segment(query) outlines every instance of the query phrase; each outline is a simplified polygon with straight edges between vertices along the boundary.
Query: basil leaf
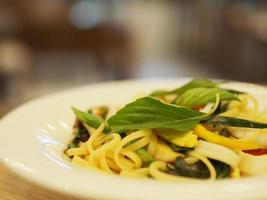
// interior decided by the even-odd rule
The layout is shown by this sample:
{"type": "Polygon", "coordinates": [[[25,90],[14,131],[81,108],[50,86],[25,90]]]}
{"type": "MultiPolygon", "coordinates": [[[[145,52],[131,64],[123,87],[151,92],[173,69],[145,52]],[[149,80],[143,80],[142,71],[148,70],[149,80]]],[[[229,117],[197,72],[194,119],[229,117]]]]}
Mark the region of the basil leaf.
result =
{"type": "Polygon", "coordinates": [[[185,106],[191,108],[196,106],[200,106],[205,105],[208,103],[215,102],[216,100],[216,94],[218,94],[220,95],[220,99],[221,101],[228,100],[238,100],[238,99],[237,95],[234,94],[222,89],[216,88],[212,88],[198,87],[200,88],[196,88],[188,90],[181,95],[176,99],[176,105],[185,106]]]}
{"type": "Polygon", "coordinates": [[[240,127],[249,128],[262,129],[267,128],[267,123],[256,122],[254,121],[244,119],[229,117],[220,116],[216,116],[204,121],[201,122],[204,123],[209,124],[226,126],[235,127],[240,127]]]}
{"type": "Polygon", "coordinates": [[[179,94],[181,94],[187,91],[188,90],[195,88],[201,87],[214,88],[218,87],[218,83],[216,83],[212,81],[204,79],[194,79],[188,83],[180,88],[178,88],[172,91],[172,93],[179,94]]]}
{"type": "Polygon", "coordinates": [[[202,87],[214,88],[218,87],[218,83],[216,83],[212,81],[204,79],[193,79],[188,83],[180,87],[170,91],[164,90],[159,90],[155,91],[150,95],[153,96],[162,96],[172,94],[179,94],[179,95],[187,91],[188,90],[195,88],[202,87]]]}
{"type": "MultiPolygon", "coordinates": [[[[90,113],[81,111],[73,107],[72,108],[72,109],[78,119],[84,123],[94,128],[98,128],[104,121],[104,120],[97,116],[90,113]]],[[[107,127],[105,127],[104,132],[109,132],[109,128],[107,127]]]]}
{"type": "Polygon", "coordinates": [[[153,97],[158,97],[166,95],[173,94],[173,92],[168,90],[156,90],[154,91],[149,95],[153,97]]]}
{"type": "Polygon", "coordinates": [[[207,116],[200,112],[186,108],[164,103],[156,99],[150,97],[146,97],[137,100],[134,102],[127,105],[119,111],[107,121],[113,132],[118,132],[128,130],[133,130],[149,128],[169,128],[174,129],[178,131],[187,131],[191,129],[197,125],[201,119],[207,116]]]}
{"type": "Polygon", "coordinates": [[[224,89],[229,92],[237,95],[245,94],[247,93],[243,92],[231,89],[224,89]]]}

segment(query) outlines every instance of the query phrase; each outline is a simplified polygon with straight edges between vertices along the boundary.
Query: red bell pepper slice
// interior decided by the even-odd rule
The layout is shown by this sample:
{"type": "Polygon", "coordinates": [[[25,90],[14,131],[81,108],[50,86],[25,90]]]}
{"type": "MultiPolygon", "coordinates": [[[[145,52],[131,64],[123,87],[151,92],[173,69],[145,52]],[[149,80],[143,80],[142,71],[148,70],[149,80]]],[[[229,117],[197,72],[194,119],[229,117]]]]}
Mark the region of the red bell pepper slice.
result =
{"type": "Polygon", "coordinates": [[[244,150],[243,152],[251,154],[257,156],[267,154],[267,148],[263,149],[259,149],[253,150],[244,150]]]}

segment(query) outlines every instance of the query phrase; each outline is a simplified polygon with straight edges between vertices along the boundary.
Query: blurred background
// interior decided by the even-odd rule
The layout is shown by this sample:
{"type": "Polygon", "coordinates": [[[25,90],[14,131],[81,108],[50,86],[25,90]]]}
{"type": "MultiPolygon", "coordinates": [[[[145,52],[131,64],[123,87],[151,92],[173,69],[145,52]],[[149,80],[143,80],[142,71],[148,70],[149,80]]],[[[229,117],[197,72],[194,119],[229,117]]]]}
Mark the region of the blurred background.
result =
{"type": "Polygon", "coordinates": [[[182,77],[187,76],[220,78],[254,82],[267,85],[267,2],[262,0],[148,0],[9,0],[0,0],[0,115],[19,104],[33,98],[64,89],[94,82],[133,78],[151,78],[182,77]]]}

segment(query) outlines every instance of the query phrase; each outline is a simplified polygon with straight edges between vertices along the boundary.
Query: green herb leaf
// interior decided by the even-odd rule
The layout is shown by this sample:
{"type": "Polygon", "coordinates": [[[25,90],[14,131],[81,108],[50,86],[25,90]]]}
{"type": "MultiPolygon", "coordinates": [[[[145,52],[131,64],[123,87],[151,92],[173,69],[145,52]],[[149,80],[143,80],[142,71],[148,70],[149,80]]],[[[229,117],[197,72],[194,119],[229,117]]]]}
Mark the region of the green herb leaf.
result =
{"type": "Polygon", "coordinates": [[[127,105],[118,112],[108,120],[108,123],[111,128],[113,132],[118,132],[128,130],[133,130],[149,128],[169,128],[174,129],[178,131],[187,131],[191,129],[197,125],[201,119],[207,116],[200,112],[186,108],[164,103],[156,99],[150,97],[146,97],[137,100],[134,102],[127,105]]]}
{"type": "Polygon", "coordinates": [[[220,125],[222,126],[239,127],[249,128],[262,129],[267,128],[267,124],[265,123],[257,122],[249,120],[237,118],[232,117],[216,116],[204,121],[202,121],[202,123],[211,124],[218,126],[220,125]]]}
{"type": "MultiPolygon", "coordinates": [[[[81,111],[73,107],[72,108],[72,109],[75,114],[80,121],[94,128],[98,128],[104,121],[104,120],[97,116],[90,113],[81,111]]],[[[107,127],[105,127],[104,132],[109,132],[109,128],[107,127]]]]}
{"type": "Polygon", "coordinates": [[[155,91],[150,95],[153,96],[162,96],[172,94],[178,94],[180,95],[188,90],[195,88],[201,87],[214,88],[218,86],[218,83],[213,82],[213,81],[202,79],[193,79],[193,80],[186,84],[180,87],[170,91],[164,90],[159,90],[155,91]]]}
{"type": "Polygon", "coordinates": [[[200,88],[196,88],[188,90],[181,95],[176,99],[176,105],[185,106],[191,108],[198,106],[206,105],[208,103],[215,102],[216,100],[216,94],[218,94],[220,95],[220,99],[221,101],[228,100],[238,100],[238,99],[237,95],[234,94],[222,89],[217,88],[213,88],[199,87],[200,88]]]}
{"type": "Polygon", "coordinates": [[[194,79],[188,83],[180,88],[173,90],[172,92],[176,94],[181,94],[187,91],[188,90],[195,88],[202,87],[210,88],[214,88],[218,87],[218,83],[216,83],[212,81],[204,79],[194,79]]]}
{"type": "Polygon", "coordinates": [[[155,97],[163,96],[166,95],[173,94],[172,91],[166,90],[157,90],[153,91],[150,95],[150,96],[155,97]]]}
{"type": "Polygon", "coordinates": [[[247,93],[243,92],[231,89],[224,89],[229,92],[237,95],[245,94],[247,93]]]}

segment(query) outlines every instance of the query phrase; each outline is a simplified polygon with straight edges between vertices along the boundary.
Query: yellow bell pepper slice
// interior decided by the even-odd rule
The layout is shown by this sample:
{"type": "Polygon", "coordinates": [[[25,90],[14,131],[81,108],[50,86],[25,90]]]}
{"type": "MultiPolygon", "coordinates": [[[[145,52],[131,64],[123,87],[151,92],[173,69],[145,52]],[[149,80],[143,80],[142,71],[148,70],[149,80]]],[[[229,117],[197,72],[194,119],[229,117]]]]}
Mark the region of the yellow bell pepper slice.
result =
{"type": "Polygon", "coordinates": [[[237,139],[229,138],[219,135],[216,134],[212,132],[207,129],[202,125],[198,124],[194,129],[194,132],[198,137],[210,142],[221,145],[227,147],[231,149],[240,150],[246,150],[259,149],[264,147],[260,145],[247,142],[237,139]]]}
{"type": "Polygon", "coordinates": [[[180,147],[192,148],[196,146],[198,141],[197,138],[197,134],[196,136],[192,130],[187,132],[178,132],[174,130],[168,129],[157,129],[156,131],[159,136],[165,140],[176,145],[180,147]]]}
{"type": "Polygon", "coordinates": [[[165,142],[160,139],[159,139],[157,143],[157,146],[156,151],[154,156],[153,156],[155,160],[158,160],[166,162],[174,162],[177,157],[182,156],[184,155],[173,151],[165,142]]]}

